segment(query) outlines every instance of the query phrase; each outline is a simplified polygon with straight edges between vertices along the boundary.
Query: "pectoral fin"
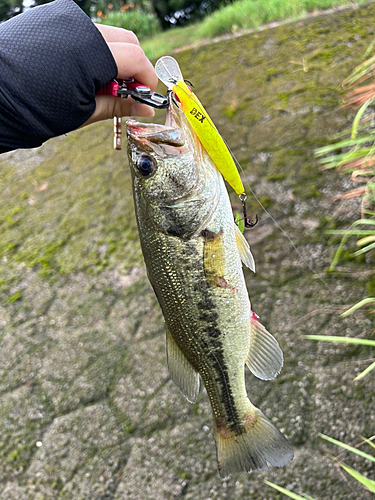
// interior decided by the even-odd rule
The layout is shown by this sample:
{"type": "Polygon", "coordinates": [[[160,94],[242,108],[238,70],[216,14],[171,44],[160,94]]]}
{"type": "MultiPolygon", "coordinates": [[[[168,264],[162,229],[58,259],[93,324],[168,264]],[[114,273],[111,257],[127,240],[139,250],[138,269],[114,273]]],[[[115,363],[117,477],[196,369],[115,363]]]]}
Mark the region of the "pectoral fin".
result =
{"type": "Polygon", "coordinates": [[[199,392],[199,374],[196,372],[174,340],[168,329],[167,330],[167,361],[170,374],[173,381],[186,399],[191,403],[195,403],[197,397],[199,392]]]}
{"type": "Polygon", "coordinates": [[[235,234],[237,246],[242,262],[255,273],[255,263],[249,245],[247,241],[236,224],[234,224],[235,230],[235,234]]]}
{"type": "Polygon", "coordinates": [[[246,364],[252,373],[259,378],[263,380],[270,380],[275,378],[281,371],[283,364],[283,355],[281,350],[277,341],[266,329],[259,321],[255,313],[252,313],[250,345],[249,353],[246,364]]]}

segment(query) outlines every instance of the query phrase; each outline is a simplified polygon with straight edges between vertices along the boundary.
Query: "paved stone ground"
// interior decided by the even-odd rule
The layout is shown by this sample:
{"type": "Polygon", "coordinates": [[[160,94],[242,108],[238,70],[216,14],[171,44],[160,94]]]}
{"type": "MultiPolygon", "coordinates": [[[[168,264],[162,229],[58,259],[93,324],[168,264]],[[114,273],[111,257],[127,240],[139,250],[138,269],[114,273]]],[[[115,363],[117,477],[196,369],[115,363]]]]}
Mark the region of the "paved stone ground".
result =
{"type": "MultiPolygon", "coordinates": [[[[353,383],[354,375],[366,367],[372,355],[370,348],[306,341],[303,334],[370,336],[373,320],[361,313],[343,320],[337,313],[368,294],[373,259],[352,259],[348,248],[336,274],[325,273],[340,239],[326,234],[327,229],[345,227],[360,215],[358,200],[334,202],[332,197],[352,187],[347,177],[333,172],[320,173],[313,151],[350,123],[348,112],[337,109],[340,82],[351,71],[374,37],[375,5],[363,8],[292,24],[178,54],[184,75],[194,81],[197,91],[245,169],[245,176],[264,204],[293,239],[304,259],[326,280],[329,290],[301,261],[284,236],[251,198],[248,206],[261,217],[258,226],[247,233],[257,264],[257,274],[245,273],[253,307],[280,342],[285,358],[284,370],[274,382],[262,382],[247,374],[248,391],[252,400],[288,437],[295,448],[295,459],[287,467],[220,479],[217,473],[209,403],[204,389],[195,405],[188,405],[170,380],[166,366],[164,325],[159,308],[146,277],[136,231],[126,154],[111,151],[111,124],[100,124],[57,139],[34,151],[17,151],[0,157],[0,227],[0,487],[2,500],[70,500],[278,499],[283,497],[264,484],[264,479],[320,499],[370,499],[328,456],[339,451],[318,437],[319,431],[353,445],[375,432],[374,377],[353,383]]],[[[364,460],[344,453],[339,457],[374,479],[373,472],[364,460]]],[[[233,195],[234,209],[239,203],[233,195]]]]}

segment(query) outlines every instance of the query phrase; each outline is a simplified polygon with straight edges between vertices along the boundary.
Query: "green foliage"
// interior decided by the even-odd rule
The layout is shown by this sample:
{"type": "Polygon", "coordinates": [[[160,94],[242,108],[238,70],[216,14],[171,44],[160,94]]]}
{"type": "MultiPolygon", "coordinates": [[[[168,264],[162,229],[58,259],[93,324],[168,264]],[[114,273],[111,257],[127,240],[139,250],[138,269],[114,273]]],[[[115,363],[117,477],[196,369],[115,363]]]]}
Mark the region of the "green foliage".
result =
{"type": "MultiPolygon", "coordinates": [[[[363,345],[369,346],[375,348],[375,340],[366,339],[362,339],[347,337],[332,336],[312,335],[305,335],[305,338],[312,340],[334,342],[344,343],[348,344],[363,345]]],[[[369,298],[361,301],[357,304],[342,314],[343,317],[351,313],[366,303],[372,302],[371,303],[375,302],[375,299],[369,298]]],[[[357,381],[363,378],[375,368],[375,362],[370,365],[361,373],[353,381],[357,381]]]]}
{"type": "MultiPolygon", "coordinates": [[[[348,230],[330,230],[326,233],[337,235],[342,235],[342,239],[333,259],[330,270],[334,270],[338,262],[344,251],[345,242],[352,236],[359,237],[356,243],[361,249],[353,253],[353,256],[356,257],[365,253],[371,251],[375,248],[375,219],[359,219],[352,224],[348,230]],[[368,226],[366,229],[358,229],[358,227],[363,227],[368,226]]],[[[305,337],[311,339],[325,341],[342,342],[366,345],[375,347],[375,341],[363,339],[356,339],[344,337],[328,337],[311,335],[305,337]]],[[[375,301],[375,297],[367,297],[355,304],[341,315],[345,317],[355,312],[364,306],[370,306],[374,307],[375,301]]],[[[363,378],[375,368],[375,361],[365,369],[362,373],[357,376],[354,380],[359,380],[363,378]]],[[[373,294],[373,281],[369,280],[367,284],[368,291],[373,294]]],[[[367,211],[367,214],[374,215],[374,212],[367,211]]]]}
{"type": "MultiPolygon", "coordinates": [[[[2,0],[0,3],[0,22],[5,21],[23,12],[24,10],[23,0],[2,0]]],[[[74,0],[82,9],[89,16],[93,14],[96,3],[94,0],[74,0]]],[[[32,7],[49,3],[54,0],[35,0],[31,3],[30,7],[32,7]]]]}
{"type": "Polygon", "coordinates": [[[3,0],[0,4],[0,22],[8,19],[20,13],[22,13],[23,9],[23,4],[22,0],[3,0]]]}
{"type": "MultiPolygon", "coordinates": [[[[334,457],[330,457],[334,460],[339,463],[341,467],[361,484],[371,492],[375,493],[375,481],[368,478],[352,468],[348,466],[336,458],[334,457]]],[[[329,437],[323,434],[318,434],[321,438],[357,455],[370,461],[375,462],[375,457],[364,452],[356,448],[329,437]]],[[[268,481],[265,481],[266,484],[294,500],[314,500],[314,498],[302,493],[301,496],[277,485],[268,481]]],[[[367,443],[374,448],[374,444],[368,439],[364,438],[363,444],[367,443]]]]}
{"type": "Polygon", "coordinates": [[[319,436],[327,441],[339,446],[346,450],[358,455],[364,458],[373,462],[375,462],[375,457],[364,452],[354,447],[348,445],[332,438],[323,434],[320,433],[319,436]]]}
{"type": "Polygon", "coordinates": [[[206,18],[200,27],[199,32],[201,37],[211,37],[224,34],[230,32],[235,32],[241,29],[256,29],[263,24],[278,20],[299,18],[314,10],[328,8],[345,3],[341,0],[269,0],[266,2],[263,0],[240,0],[222,8],[206,18]]]}
{"type": "Polygon", "coordinates": [[[313,498],[306,495],[301,496],[292,492],[293,491],[288,490],[273,483],[265,480],[265,484],[266,484],[278,491],[293,499],[294,500],[314,500],[313,498]]]}
{"type": "Polygon", "coordinates": [[[156,17],[150,13],[142,12],[138,10],[129,10],[125,12],[118,11],[116,12],[111,12],[105,17],[107,18],[101,20],[101,23],[104,24],[118,27],[133,31],[137,36],[140,39],[153,36],[158,33],[161,29],[160,23],[156,17]]]}
{"type": "Polygon", "coordinates": [[[238,213],[236,213],[235,219],[235,223],[236,223],[242,234],[243,232],[244,234],[244,221],[240,214],[238,213]]]}
{"type": "Polygon", "coordinates": [[[151,38],[147,39],[142,42],[142,47],[147,57],[151,59],[155,59],[164,55],[169,54],[182,47],[187,46],[191,46],[195,41],[199,42],[199,37],[197,31],[197,25],[192,25],[182,28],[178,27],[162,32],[151,38]]]}
{"type": "Polygon", "coordinates": [[[333,259],[332,263],[329,269],[330,271],[334,270],[343,252],[345,244],[351,236],[358,236],[362,237],[357,240],[357,246],[363,246],[363,248],[352,255],[357,256],[370,250],[374,247],[375,239],[375,229],[372,227],[375,226],[375,219],[358,219],[352,223],[349,229],[345,230],[327,230],[327,234],[341,235],[342,239],[333,259]],[[358,226],[371,226],[364,229],[357,229],[358,226]]]}
{"type": "MultiPolygon", "coordinates": [[[[230,4],[226,4],[211,14],[206,15],[202,23],[173,29],[159,34],[153,39],[146,40],[141,44],[148,58],[155,58],[160,57],[182,47],[193,46],[203,39],[234,32],[244,29],[256,29],[263,24],[274,21],[294,18],[303,16],[307,12],[331,7],[339,4],[352,3],[345,0],[270,0],[266,2],[262,0],[238,0],[230,4]]],[[[162,7],[158,3],[168,6],[166,0],[153,0],[152,4],[157,14],[162,7]]],[[[171,10],[163,10],[165,16],[171,10]]],[[[358,2],[363,4],[364,0],[359,0],[358,2]]],[[[161,15],[158,14],[159,20],[161,15]]]]}
{"type": "Polygon", "coordinates": [[[20,300],[22,297],[21,291],[19,289],[15,294],[8,299],[8,302],[11,304],[15,302],[16,301],[20,300]]]}
{"type": "Polygon", "coordinates": [[[172,26],[173,25],[179,26],[192,23],[199,21],[206,16],[228,2],[228,0],[158,0],[151,0],[153,8],[159,19],[164,29],[172,26]]]}
{"type": "MultiPolygon", "coordinates": [[[[374,304],[375,302],[375,298],[370,297],[362,300],[343,313],[342,314],[342,315],[340,316],[345,317],[351,314],[363,306],[369,304],[374,304]]],[[[374,347],[375,345],[375,341],[373,341],[374,343],[374,347]]]]}

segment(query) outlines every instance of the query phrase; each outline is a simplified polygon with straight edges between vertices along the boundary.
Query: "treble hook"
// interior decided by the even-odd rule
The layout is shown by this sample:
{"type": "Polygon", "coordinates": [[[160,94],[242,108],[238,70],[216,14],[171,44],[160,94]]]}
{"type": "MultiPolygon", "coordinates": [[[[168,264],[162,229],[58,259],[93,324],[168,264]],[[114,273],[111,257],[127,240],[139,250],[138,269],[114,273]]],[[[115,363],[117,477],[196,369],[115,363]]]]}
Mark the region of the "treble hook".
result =
{"type": "Polygon", "coordinates": [[[196,88],[195,87],[192,83],[192,82],[186,79],[184,79],[184,82],[189,84],[192,88],[196,88]]]}
{"type": "Polygon", "coordinates": [[[247,197],[246,193],[239,194],[239,198],[242,204],[243,214],[244,226],[247,228],[251,228],[255,226],[258,222],[258,217],[256,213],[255,216],[255,221],[249,219],[247,215],[246,202],[247,197]]]}

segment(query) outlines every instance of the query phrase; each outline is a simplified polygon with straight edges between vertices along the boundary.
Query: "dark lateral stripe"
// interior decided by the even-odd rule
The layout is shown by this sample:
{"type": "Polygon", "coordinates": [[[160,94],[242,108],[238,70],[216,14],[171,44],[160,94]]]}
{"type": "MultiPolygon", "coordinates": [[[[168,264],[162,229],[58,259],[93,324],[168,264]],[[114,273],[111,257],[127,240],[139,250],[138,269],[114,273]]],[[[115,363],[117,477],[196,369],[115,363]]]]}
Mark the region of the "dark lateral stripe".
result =
{"type": "MultiPolygon", "coordinates": [[[[218,324],[219,315],[216,309],[216,305],[210,296],[210,290],[215,286],[208,278],[205,267],[201,272],[199,278],[194,286],[194,290],[199,293],[199,301],[196,303],[199,310],[199,319],[202,324],[202,328],[207,336],[207,340],[201,339],[205,345],[205,351],[208,358],[208,364],[211,365],[216,376],[212,383],[219,385],[222,398],[221,402],[224,407],[226,419],[230,430],[239,433],[241,432],[240,419],[236,407],[229,379],[228,372],[225,362],[222,340],[222,333],[218,324]]],[[[221,232],[213,238],[212,234],[206,234],[202,232],[205,242],[205,246],[209,247],[209,252],[213,251],[212,246],[212,242],[219,239],[221,240],[221,232]]],[[[214,251],[218,252],[218,247],[214,251]]]]}
{"type": "MultiPolygon", "coordinates": [[[[198,370],[201,362],[198,358],[205,357],[204,364],[210,368],[211,376],[206,385],[207,392],[212,395],[212,390],[210,391],[208,386],[213,387],[215,392],[220,398],[219,404],[223,412],[223,416],[230,430],[239,435],[242,431],[239,415],[237,411],[225,362],[222,338],[223,334],[218,326],[219,316],[216,305],[211,296],[212,290],[218,286],[207,280],[202,260],[202,255],[195,246],[187,241],[179,257],[179,263],[182,269],[182,274],[190,275],[194,272],[195,280],[192,289],[188,293],[196,302],[197,311],[193,318],[185,318],[203,333],[195,339],[202,346],[196,349],[195,355],[191,350],[191,355],[197,358],[190,361],[198,370]]],[[[175,309],[175,302],[171,300],[174,285],[169,283],[164,293],[159,289],[157,295],[168,324],[176,324],[175,309]],[[159,297],[163,293],[163,300],[159,297]]],[[[181,350],[187,340],[181,339],[181,350]]],[[[215,401],[211,401],[211,405],[216,406],[215,401]]],[[[177,332],[183,328],[176,327],[177,332]]]]}

